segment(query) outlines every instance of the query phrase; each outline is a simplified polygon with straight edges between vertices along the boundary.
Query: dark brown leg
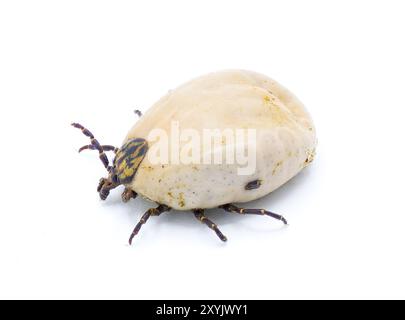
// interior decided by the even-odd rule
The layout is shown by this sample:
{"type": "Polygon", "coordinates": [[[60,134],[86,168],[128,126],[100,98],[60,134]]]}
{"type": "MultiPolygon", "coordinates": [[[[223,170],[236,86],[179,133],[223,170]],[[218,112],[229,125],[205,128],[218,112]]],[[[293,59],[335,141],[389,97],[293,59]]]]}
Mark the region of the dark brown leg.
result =
{"type": "Polygon", "coordinates": [[[204,210],[202,209],[194,209],[193,212],[196,218],[200,221],[205,224],[214,231],[221,240],[225,242],[227,239],[218,228],[217,225],[207,218],[204,214],[204,210]]]}
{"type": "MultiPolygon", "coordinates": [[[[105,151],[114,151],[116,154],[119,149],[116,147],[109,145],[101,145],[102,150],[105,151]]],[[[82,146],[79,150],[79,153],[84,150],[97,150],[95,146],[91,145],[84,145],[86,146],[82,146]]]]}
{"type": "Polygon", "coordinates": [[[134,109],[134,113],[139,117],[143,116],[142,115],[142,112],[141,111],[136,109],[135,111],[134,109]]]}
{"type": "Polygon", "coordinates": [[[100,192],[104,184],[106,183],[107,179],[105,178],[101,178],[99,181],[98,187],[97,188],[97,192],[100,192]]]}
{"type": "Polygon", "coordinates": [[[133,189],[125,188],[121,196],[122,197],[122,201],[126,203],[127,202],[132,198],[136,198],[137,197],[137,193],[132,190],[133,189]]]}
{"type": "Polygon", "coordinates": [[[226,204],[219,207],[229,212],[241,214],[251,214],[262,215],[266,215],[281,221],[285,224],[287,224],[287,223],[286,219],[282,216],[263,209],[250,209],[240,208],[232,204],[226,204]]]}
{"type": "Polygon", "coordinates": [[[99,153],[99,157],[103,164],[105,168],[109,171],[110,169],[109,165],[109,161],[100,144],[95,138],[93,134],[87,129],[80,124],[78,123],[72,123],[72,126],[81,130],[83,134],[90,138],[91,140],[91,144],[99,153]]]}
{"type": "Polygon", "coordinates": [[[104,178],[101,178],[98,185],[97,190],[99,193],[101,200],[106,200],[110,192],[110,191],[118,186],[118,184],[114,184],[113,182],[108,179],[104,178]]]}
{"type": "Polygon", "coordinates": [[[162,213],[166,211],[169,211],[171,208],[165,205],[160,204],[157,208],[152,208],[146,211],[139,222],[138,223],[135,227],[129,239],[129,243],[131,246],[133,238],[138,234],[142,226],[142,225],[146,223],[150,216],[158,216],[162,213]]]}

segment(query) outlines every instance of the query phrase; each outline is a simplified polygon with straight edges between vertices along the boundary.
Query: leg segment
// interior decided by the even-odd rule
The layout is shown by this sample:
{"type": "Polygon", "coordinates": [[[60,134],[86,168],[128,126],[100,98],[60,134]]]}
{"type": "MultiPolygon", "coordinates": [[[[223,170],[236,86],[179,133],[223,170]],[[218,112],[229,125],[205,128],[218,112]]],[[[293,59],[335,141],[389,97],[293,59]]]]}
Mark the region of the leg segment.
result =
{"type": "Polygon", "coordinates": [[[119,185],[114,183],[110,180],[105,178],[101,178],[98,185],[97,190],[101,199],[102,200],[106,200],[111,190],[117,187],[119,185]]]}
{"type": "Polygon", "coordinates": [[[160,204],[157,208],[152,208],[146,211],[139,222],[138,223],[135,227],[129,239],[129,243],[131,246],[133,238],[138,234],[143,224],[145,224],[150,217],[151,216],[158,216],[162,213],[166,211],[169,211],[171,208],[165,205],[160,204]]]}
{"type": "Polygon", "coordinates": [[[241,214],[251,214],[262,215],[266,215],[281,221],[285,224],[287,224],[287,223],[286,219],[282,216],[269,211],[267,211],[263,209],[250,209],[240,208],[232,204],[226,204],[219,207],[229,212],[241,214]]]}
{"type": "Polygon", "coordinates": [[[108,170],[110,169],[109,165],[109,161],[105,153],[104,152],[102,147],[91,132],[80,124],[78,123],[72,123],[72,126],[81,130],[83,134],[90,138],[91,140],[91,144],[99,153],[99,157],[103,164],[106,169],[108,170]]]}
{"type": "MultiPolygon", "coordinates": [[[[115,147],[110,145],[101,145],[102,150],[105,151],[114,151],[116,153],[118,150],[119,149],[115,147]]],[[[86,145],[84,146],[83,146],[79,149],[79,153],[84,150],[97,150],[95,146],[91,145],[86,145]]]]}
{"type": "Polygon", "coordinates": [[[134,113],[139,117],[143,116],[142,115],[142,112],[140,110],[136,109],[135,111],[134,109],[134,113]]]}
{"type": "Polygon", "coordinates": [[[137,193],[132,190],[133,189],[126,188],[125,189],[122,194],[121,196],[124,203],[128,202],[131,198],[135,198],[137,197],[137,193]]]}
{"type": "Polygon", "coordinates": [[[227,241],[227,239],[218,228],[217,225],[207,218],[204,214],[204,210],[202,209],[194,209],[193,212],[196,218],[201,222],[205,224],[216,233],[216,234],[223,242],[227,241]]]}

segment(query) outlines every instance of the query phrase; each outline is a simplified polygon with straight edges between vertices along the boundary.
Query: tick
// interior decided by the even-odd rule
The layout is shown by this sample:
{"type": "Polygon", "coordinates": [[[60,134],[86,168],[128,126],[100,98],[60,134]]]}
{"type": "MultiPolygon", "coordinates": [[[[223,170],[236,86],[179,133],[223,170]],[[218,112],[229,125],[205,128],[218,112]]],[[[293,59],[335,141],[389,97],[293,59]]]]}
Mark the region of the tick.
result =
{"type": "Polygon", "coordinates": [[[216,224],[205,216],[204,211],[211,208],[220,208],[230,213],[268,216],[287,224],[286,220],[280,215],[264,209],[243,208],[234,204],[247,202],[263,197],[284,184],[312,162],[317,141],[313,122],[301,102],[288,90],[270,78],[254,72],[239,70],[229,70],[208,74],[192,80],[169,92],[158,101],[143,115],[136,111],[140,117],[126,135],[121,147],[100,144],[93,134],[79,123],[71,124],[90,139],[90,144],[83,146],[78,150],[96,150],[108,176],[100,179],[97,190],[102,201],[107,198],[111,190],[123,185],[122,201],[127,202],[138,195],[157,204],[146,211],[129,237],[129,244],[151,216],[157,216],[172,209],[192,212],[197,220],[211,228],[222,241],[227,240],[216,224]],[[115,156],[111,164],[105,152],[113,152],[115,156]],[[206,139],[207,132],[216,133],[211,140],[206,139]]]}

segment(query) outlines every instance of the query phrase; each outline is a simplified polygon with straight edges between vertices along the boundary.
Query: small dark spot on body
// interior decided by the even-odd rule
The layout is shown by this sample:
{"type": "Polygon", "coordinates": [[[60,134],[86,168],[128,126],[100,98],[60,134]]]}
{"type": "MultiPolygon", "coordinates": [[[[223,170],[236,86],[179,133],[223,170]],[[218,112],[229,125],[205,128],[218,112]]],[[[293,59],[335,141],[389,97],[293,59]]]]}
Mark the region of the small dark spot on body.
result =
{"type": "Polygon", "coordinates": [[[256,189],[260,187],[262,183],[262,180],[258,180],[260,179],[256,180],[250,182],[246,184],[245,189],[246,190],[251,190],[256,189]]]}

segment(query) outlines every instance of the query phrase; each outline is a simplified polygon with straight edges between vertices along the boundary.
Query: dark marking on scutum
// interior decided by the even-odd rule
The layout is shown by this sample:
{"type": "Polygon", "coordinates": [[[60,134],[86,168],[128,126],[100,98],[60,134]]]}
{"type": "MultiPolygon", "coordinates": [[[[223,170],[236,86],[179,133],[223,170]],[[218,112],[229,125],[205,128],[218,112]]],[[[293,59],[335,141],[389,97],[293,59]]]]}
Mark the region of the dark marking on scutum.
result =
{"type": "Polygon", "coordinates": [[[137,138],[128,142],[122,146],[121,150],[125,151],[125,154],[131,154],[141,145],[145,145],[145,142],[147,142],[143,139],[137,138]]]}
{"type": "Polygon", "coordinates": [[[145,154],[147,149],[146,146],[147,145],[145,140],[141,141],[138,140],[140,139],[136,139],[130,141],[126,143],[119,149],[117,153],[116,160],[117,165],[119,165],[122,161],[129,160],[136,158],[138,155],[141,156],[145,154]]]}
{"type": "Polygon", "coordinates": [[[245,189],[246,190],[251,190],[256,189],[260,187],[262,183],[262,180],[258,180],[260,179],[256,180],[250,182],[246,184],[245,189]]]}
{"type": "Polygon", "coordinates": [[[126,184],[130,183],[135,175],[140,164],[147,152],[148,148],[147,141],[141,138],[137,138],[129,141],[124,144],[117,152],[116,157],[114,161],[114,169],[120,183],[122,184],[126,184]]]}

